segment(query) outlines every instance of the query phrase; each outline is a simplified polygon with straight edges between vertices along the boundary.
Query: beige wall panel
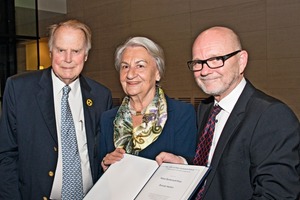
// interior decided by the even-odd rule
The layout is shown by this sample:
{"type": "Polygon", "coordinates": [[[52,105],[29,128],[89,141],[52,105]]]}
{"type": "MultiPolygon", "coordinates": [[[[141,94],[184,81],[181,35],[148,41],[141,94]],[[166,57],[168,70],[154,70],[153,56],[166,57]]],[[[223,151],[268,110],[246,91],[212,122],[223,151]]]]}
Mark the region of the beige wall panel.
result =
{"type": "MultiPolygon", "coordinates": [[[[77,12],[86,8],[84,7],[88,4],[87,1],[70,0],[69,0],[67,0],[67,13],[68,15],[73,12],[77,12]]],[[[89,3],[93,2],[97,2],[94,0],[90,0],[89,3]]]]}
{"type": "Polygon", "coordinates": [[[114,64],[113,66],[114,54],[114,48],[109,48],[111,49],[106,48],[108,49],[104,49],[98,50],[100,49],[94,49],[90,51],[88,60],[85,64],[89,67],[85,69],[84,72],[90,71],[94,72],[103,71],[115,71],[114,64]]]}
{"type": "Polygon", "coordinates": [[[267,0],[267,20],[268,28],[270,29],[288,27],[299,26],[300,24],[299,20],[300,18],[300,1],[298,0],[267,0]]]}
{"type": "Polygon", "coordinates": [[[183,98],[191,98],[191,96],[190,92],[186,91],[181,91],[180,94],[178,92],[170,90],[165,90],[167,89],[163,88],[165,92],[168,96],[169,97],[174,99],[183,98]]]}
{"type": "Polygon", "coordinates": [[[260,1],[262,0],[225,0],[227,1],[221,0],[190,0],[191,10],[192,12],[196,11],[212,9],[218,8],[231,7],[242,4],[246,4],[254,2],[260,1]]]}
{"type": "Polygon", "coordinates": [[[142,21],[137,21],[132,23],[132,33],[135,33],[135,35],[142,35],[150,38],[159,43],[164,40],[180,40],[187,39],[189,38],[190,30],[190,18],[188,14],[182,14],[180,15],[176,15],[172,16],[153,19],[142,21]]]}
{"type": "Polygon", "coordinates": [[[91,26],[91,25],[89,21],[90,20],[86,20],[87,18],[85,14],[85,10],[76,10],[78,11],[70,12],[67,14],[67,18],[65,19],[76,19],[82,21],[82,22],[87,24],[90,28],[91,26]]]}
{"type": "MultiPolygon", "coordinates": [[[[300,58],[295,59],[293,58],[289,58],[287,59],[278,59],[268,60],[267,66],[268,70],[269,79],[270,81],[269,88],[280,89],[286,89],[284,88],[293,89],[299,89],[300,83],[300,58]]],[[[299,103],[300,101],[300,93],[297,93],[299,94],[294,94],[298,96],[299,103]]]]}
{"type": "Polygon", "coordinates": [[[259,60],[266,59],[267,53],[267,35],[265,30],[263,31],[258,31],[244,32],[239,34],[243,46],[242,48],[246,50],[248,52],[249,60],[259,60]]]}
{"type": "Polygon", "coordinates": [[[194,99],[197,98],[203,98],[201,99],[209,97],[210,95],[205,94],[201,89],[202,88],[198,87],[196,83],[194,83],[194,87],[195,85],[192,96],[194,99]]]}
{"type": "Polygon", "coordinates": [[[167,72],[174,71],[180,72],[182,71],[191,73],[188,68],[186,62],[187,64],[187,61],[192,59],[191,56],[191,46],[190,41],[185,39],[186,40],[182,40],[162,41],[163,44],[161,46],[163,47],[165,55],[166,66],[166,70],[167,72]]]}
{"type": "Polygon", "coordinates": [[[104,7],[110,4],[113,4],[120,3],[120,4],[125,1],[123,0],[80,0],[82,1],[74,0],[67,0],[68,6],[68,13],[70,7],[70,11],[75,10],[79,10],[83,9],[87,10],[90,9],[95,9],[95,7],[102,6],[104,7]]]}
{"type": "Polygon", "coordinates": [[[137,21],[154,18],[159,18],[163,17],[176,15],[189,12],[189,6],[188,1],[182,0],[132,0],[131,3],[131,8],[132,12],[131,17],[132,21],[137,21]]]}
{"type": "Polygon", "coordinates": [[[300,38],[299,40],[300,32],[300,26],[294,26],[294,27],[278,29],[270,30],[268,32],[268,37],[267,35],[268,41],[267,40],[268,45],[268,58],[293,58],[300,57],[300,38]]]}
{"type": "Polygon", "coordinates": [[[102,29],[106,27],[108,27],[122,25],[130,23],[130,4],[126,1],[119,1],[113,3],[97,6],[96,5],[93,9],[89,8],[84,10],[85,15],[85,19],[89,22],[90,28],[93,30],[102,29]]]}
{"type": "Polygon", "coordinates": [[[222,7],[213,9],[205,10],[191,13],[191,23],[192,37],[195,38],[198,33],[209,27],[217,25],[228,26],[234,29],[239,33],[253,31],[258,31],[266,29],[265,10],[265,5],[264,1],[254,1],[248,3],[242,4],[238,4],[226,7],[222,7]]]}
{"type": "Polygon", "coordinates": [[[246,66],[245,76],[254,86],[262,90],[266,91],[268,88],[268,79],[267,64],[266,60],[249,60],[248,63],[247,68],[246,66]]]}
{"type": "Polygon", "coordinates": [[[190,77],[192,77],[190,73],[186,70],[181,70],[183,71],[170,71],[169,70],[168,75],[165,79],[165,83],[164,81],[163,86],[166,90],[170,91],[171,90],[178,91],[179,95],[182,91],[190,91],[190,95],[191,94],[192,84],[194,84],[194,80],[190,77]],[[188,78],[189,77],[191,78],[188,78]]]}
{"type": "Polygon", "coordinates": [[[118,73],[113,71],[102,71],[101,73],[87,72],[86,71],[85,75],[100,82],[109,88],[113,91],[118,92],[122,92],[122,90],[119,79],[118,73]]]}
{"type": "Polygon", "coordinates": [[[123,24],[125,25],[120,25],[116,26],[101,28],[93,30],[93,47],[91,48],[101,49],[113,48],[113,51],[112,53],[114,54],[114,50],[121,44],[130,36],[131,36],[129,24],[123,24]]]}

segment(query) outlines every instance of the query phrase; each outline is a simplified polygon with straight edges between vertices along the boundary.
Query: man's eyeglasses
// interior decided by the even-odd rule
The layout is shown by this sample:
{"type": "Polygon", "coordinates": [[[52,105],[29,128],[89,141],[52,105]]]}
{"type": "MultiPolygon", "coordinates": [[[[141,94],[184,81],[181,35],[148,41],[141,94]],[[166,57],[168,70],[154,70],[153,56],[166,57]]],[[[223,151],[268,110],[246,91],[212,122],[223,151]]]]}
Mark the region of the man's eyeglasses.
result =
{"type": "Polygon", "coordinates": [[[212,57],[208,59],[204,60],[196,60],[188,61],[187,63],[189,70],[191,70],[193,72],[201,71],[203,69],[203,65],[206,64],[209,68],[214,69],[219,68],[224,66],[225,61],[238,53],[242,51],[243,50],[238,50],[223,56],[212,57]]]}

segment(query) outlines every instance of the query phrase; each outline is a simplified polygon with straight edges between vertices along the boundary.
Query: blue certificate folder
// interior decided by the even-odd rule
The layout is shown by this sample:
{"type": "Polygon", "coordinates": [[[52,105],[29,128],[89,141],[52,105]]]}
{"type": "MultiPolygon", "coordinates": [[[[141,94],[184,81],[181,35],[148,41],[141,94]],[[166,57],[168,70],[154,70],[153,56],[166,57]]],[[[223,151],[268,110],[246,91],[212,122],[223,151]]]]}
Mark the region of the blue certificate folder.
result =
{"type": "Polygon", "coordinates": [[[96,183],[83,200],[93,200],[97,199],[114,200],[140,200],[161,199],[184,200],[189,199],[203,182],[210,170],[206,167],[202,166],[177,164],[165,163],[159,166],[156,161],[128,154],[125,154],[122,160],[111,165],[96,183]]]}

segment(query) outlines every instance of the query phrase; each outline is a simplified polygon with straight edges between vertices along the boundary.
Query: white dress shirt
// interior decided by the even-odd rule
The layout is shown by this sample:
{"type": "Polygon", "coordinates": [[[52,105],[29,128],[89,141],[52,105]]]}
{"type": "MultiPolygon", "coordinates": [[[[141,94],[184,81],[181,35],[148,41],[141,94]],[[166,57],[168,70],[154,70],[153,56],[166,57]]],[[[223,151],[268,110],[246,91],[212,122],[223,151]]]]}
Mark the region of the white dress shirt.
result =
{"type": "MultiPolygon", "coordinates": [[[[83,107],[82,97],[80,83],[79,79],[77,79],[70,84],[71,90],[69,94],[69,103],[71,110],[75,126],[79,153],[80,155],[82,173],[83,183],[83,191],[85,195],[89,191],[93,184],[92,179],[90,164],[88,154],[88,150],[86,134],[83,107]]],[[[65,85],[54,73],[52,69],[53,92],[54,98],[55,113],[57,133],[58,143],[58,161],[51,193],[50,199],[61,199],[62,179],[62,163],[61,140],[61,107],[62,89],[65,85]]]]}
{"type": "Polygon", "coordinates": [[[230,115],[244,88],[246,84],[246,80],[243,78],[241,82],[236,86],[236,88],[219,102],[218,103],[215,99],[215,104],[218,104],[222,109],[220,112],[216,117],[216,121],[213,139],[211,148],[209,154],[208,162],[208,166],[210,166],[213,155],[220,137],[223,129],[230,115]]]}

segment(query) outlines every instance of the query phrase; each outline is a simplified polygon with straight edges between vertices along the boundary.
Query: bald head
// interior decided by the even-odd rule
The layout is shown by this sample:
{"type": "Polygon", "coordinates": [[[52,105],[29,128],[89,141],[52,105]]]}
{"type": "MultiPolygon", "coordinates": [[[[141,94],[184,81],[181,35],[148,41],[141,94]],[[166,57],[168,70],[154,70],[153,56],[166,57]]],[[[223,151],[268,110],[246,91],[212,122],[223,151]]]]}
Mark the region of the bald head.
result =
{"type": "Polygon", "coordinates": [[[216,26],[206,30],[199,34],[194,43],[193,48],[197,48],[201,47],[202,48],[206,48],[209,46],[213,45],[221,51],[227,52],[230,51],[234,51],[240,49],[242,49],[240,40],[236,33],[232,30],[226,27],[216,26]]]}

